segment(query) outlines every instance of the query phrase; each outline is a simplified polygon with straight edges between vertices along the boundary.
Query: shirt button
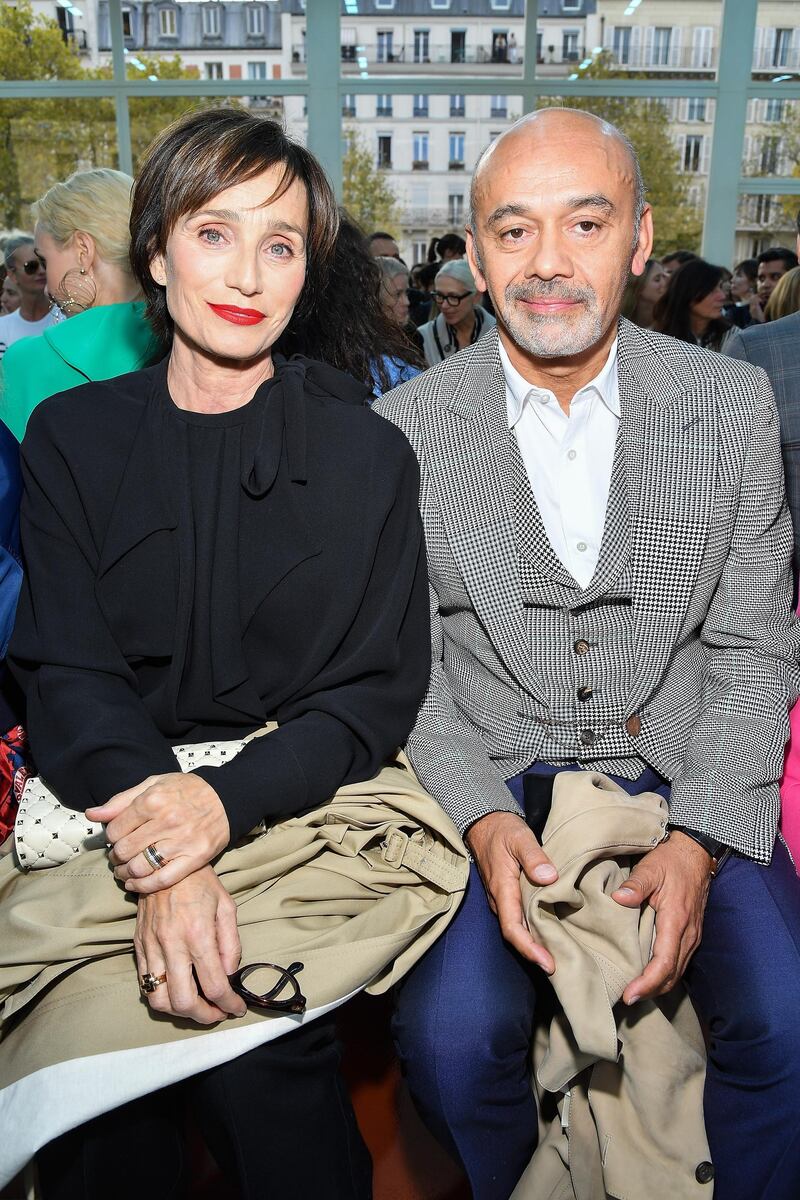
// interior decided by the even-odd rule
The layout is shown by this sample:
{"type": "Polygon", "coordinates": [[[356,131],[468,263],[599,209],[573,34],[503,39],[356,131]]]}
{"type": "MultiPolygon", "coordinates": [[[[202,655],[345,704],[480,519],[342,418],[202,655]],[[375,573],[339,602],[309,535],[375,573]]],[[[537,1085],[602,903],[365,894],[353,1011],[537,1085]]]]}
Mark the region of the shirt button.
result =
{"type": "Polygon", "coordinates": [[[580,639],[574,643],[574,652],[579,655],[584,655],[588,653],[590,649],[589,643],[585,639],[580,639]]]}
{"type": "Polygon", "coordinates": [[[577,452],[573,449],[569,449],[567,456],[570,461],[574,461],[577,456],[577,452]]]}
{"type": "Polygon", "coordinates": [[[593,694],[593,687],[590,685],[583,685],[577,689],[577,697],[579,701],[584,702],[590,700],[593,694]]]}
{"type": "Polygon", "coordinates": [[[577,550],[580,552],[585,552],[587,549],[587,545],[584,541],[577,542],[577,550]]]}
{"type": "Polygon", "coordinates": [[[579,732],[579,741],[586,746],[590,746],[594,744],[596,740],[596,734],[594,730],[590,729],[585,729],[579,732]]]}

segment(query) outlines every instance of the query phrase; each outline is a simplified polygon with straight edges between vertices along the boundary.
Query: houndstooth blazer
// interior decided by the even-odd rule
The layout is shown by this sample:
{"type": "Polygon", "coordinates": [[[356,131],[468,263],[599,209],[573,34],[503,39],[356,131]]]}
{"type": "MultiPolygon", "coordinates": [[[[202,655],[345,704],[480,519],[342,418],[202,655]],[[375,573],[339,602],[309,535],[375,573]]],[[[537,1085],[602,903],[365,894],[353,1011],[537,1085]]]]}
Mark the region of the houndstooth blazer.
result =
{"type": "MultiPolygon", "coordinates": [[[[671,821],[708,834],[758,861],[769,862],[775,838],[789,706],[800,690],[800,627],[791,610],[792,527],[786,506],[775,402],[764,371],[621,321],[619,330],[620,448],[624,452],[636,660],[625,708],[624,747],[672,781],[671,821]]],[[[496,330],[485,338],[383,397],[374,408],[405,431],[421,462],[421,509],[428,543],[433,649],[430,685],[407,747],[417,773],[462,831],[491,810],[519,811],[504,781],[541,756],[544,680],[557,655],[571,652],[569,646],[538,645],[526,632],[512,508],[513,464],[496,330]]],[[[542,559],[554,558],[549,544],[541,545],[542,559]]],[[[601,736],[593,758],[603,759],[601,736]]]]}

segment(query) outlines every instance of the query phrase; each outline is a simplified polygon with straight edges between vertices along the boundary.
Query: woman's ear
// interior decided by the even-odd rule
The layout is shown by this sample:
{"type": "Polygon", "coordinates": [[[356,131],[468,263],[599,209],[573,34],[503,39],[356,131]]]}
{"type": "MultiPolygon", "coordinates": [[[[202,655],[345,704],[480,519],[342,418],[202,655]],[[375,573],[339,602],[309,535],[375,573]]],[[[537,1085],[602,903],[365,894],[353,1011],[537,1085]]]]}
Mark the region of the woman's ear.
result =
{"type": "Polygon", "coordinates": [[[96,244],[94,239],[89,233],[79,230],[73,234],[73,244],[78,256],[79,266],[90,273],[96,262],[97,256],[96,244]]]}
{"type": "Polygon", "coordinates": [[[151,276],[155,283],[165,288],[167,278],[164,254],[158,253],[152,259],[149,266],[151,276]]]}

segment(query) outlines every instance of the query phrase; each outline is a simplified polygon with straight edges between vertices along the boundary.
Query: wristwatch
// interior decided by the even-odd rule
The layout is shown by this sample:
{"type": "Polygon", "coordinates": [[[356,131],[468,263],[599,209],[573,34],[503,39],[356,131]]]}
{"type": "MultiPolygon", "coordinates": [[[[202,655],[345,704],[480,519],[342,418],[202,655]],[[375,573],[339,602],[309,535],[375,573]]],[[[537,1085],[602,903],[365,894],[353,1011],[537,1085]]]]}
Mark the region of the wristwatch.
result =
{"type": "Polygon", "coordinates": [[[717,875],[732,851],[730,847],[706,834],[698,832],[683,826],[668,823],[666,827],[667,834],[674,832],[680,832],[694,841],[709,853],[712,859],[710,874],[712,878],[717,875]]]}

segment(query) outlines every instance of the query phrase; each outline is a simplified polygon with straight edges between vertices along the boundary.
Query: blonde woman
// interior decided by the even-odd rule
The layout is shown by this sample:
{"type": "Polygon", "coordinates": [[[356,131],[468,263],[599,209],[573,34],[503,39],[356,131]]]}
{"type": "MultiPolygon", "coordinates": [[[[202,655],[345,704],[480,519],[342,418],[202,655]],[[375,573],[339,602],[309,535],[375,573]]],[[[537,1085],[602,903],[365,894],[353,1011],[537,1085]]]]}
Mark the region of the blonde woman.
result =
{"type": "Polygon", "coordinates": [[[767,322],[775,321],[800,311],[800,266],[786,272],[781,278],[775,287],[769,299],[765,309],[765,318],[767,322]]]}
{"type": "Polygon", "coordinates": [[[46,271],[48,293],[68,320],[54,325],[39,336],[12,345],[4,356],[1,417],[21,442],[31,412],[44,398],[87,382],[111,378],[147,366],[158,353],[158,346],[145,319],[140,287],[132,275],[129,262],[131,178],[122,172],[103,168],[78,172],[54,186],[34,205],[34,253],[46,271]]]}

